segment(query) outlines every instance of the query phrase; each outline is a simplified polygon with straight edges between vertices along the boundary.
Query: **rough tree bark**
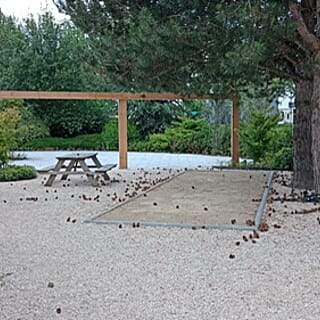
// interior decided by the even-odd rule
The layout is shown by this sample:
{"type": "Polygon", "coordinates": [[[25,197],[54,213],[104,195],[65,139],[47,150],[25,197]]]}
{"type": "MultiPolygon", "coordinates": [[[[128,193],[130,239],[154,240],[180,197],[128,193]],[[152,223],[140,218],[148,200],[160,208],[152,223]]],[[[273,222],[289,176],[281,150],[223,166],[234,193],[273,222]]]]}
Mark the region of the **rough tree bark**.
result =
{"type": "Polygon", "coordinates": [[[314,188],[318,194],[320,191],[320,90],[319,92],[320,86],[320,51],[315,56],[315,61],[313,83],[312,108],[311,125],[311,134],[312,138],[311,143],[311,147],[313,170],[314,188]]]}
{"type": "Polygon", "coordinates": [[[297,31],[304,46],[305,50],[309,52],[309,56],[312,60],[312,68],[310,68],[310,60],[307,59],[304,69],[304,76],[301,80],[296,82],[296,97],[297,107],[294,150],[294,178],[293,185],[300,188],[315,189],[318,194],[320,191],[320,91],[320,41],[317,35],[319,5],[319,1],[314,2],[312,6],[310,2],[302,1],[299,6],[296,1],[290,0],[289,6],[292,17],[297,26],[297,31]]]}
{"type": "Polygon", "coordinates": [[[312,134],[311,126],[312,104],[313,82],[311,78],[306,80],[302,80],[295,83],[296,89],[296,98],[295,102],[296,106],[296,113],[294,129],[294,150],[293,169],[294,173],[293,178],[293,187],[303,189],[313,189],[314,185],[313,176],[313,164],[311,148],[312,134]]]}

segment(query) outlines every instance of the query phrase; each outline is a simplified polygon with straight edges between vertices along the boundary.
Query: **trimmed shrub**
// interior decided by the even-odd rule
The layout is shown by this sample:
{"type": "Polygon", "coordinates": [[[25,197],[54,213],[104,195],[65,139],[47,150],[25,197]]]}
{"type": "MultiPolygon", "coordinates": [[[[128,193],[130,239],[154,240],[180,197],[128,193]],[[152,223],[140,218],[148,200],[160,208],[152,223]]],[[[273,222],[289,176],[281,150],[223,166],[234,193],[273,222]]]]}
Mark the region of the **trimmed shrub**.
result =
{"type": "Polygon", "coordinates": [[[171,127],[165,130],[164,134],[155,134],[149,135],[148,139],[144,142],[140,142],[134,145],[135,150],[143,151],[164,152],[184,153],[205,154],[213,154],[214,150],[213,139],[213,130],[210,124],[205,119],[200,119],[180,118],[179,121],[173,122],[171,127]]]}
{"type": "Polygon", "coordinates": [[[170,151],[178,153],[208,154],[212,154],[213,150],[213,131],[211,126],[206,120],[202,119],[194,119],[184,118],[179,121],[173,123],[174,127],[166,130],[165,133],[168,137],[170,142],[170,151]]]}
{"type": "Polygon", "coordinates": [[[84,135],[71,138],[61,138],[51,137],[39,139],[36,139],[27,143],[23,145],[23,150],[103,150],[103,142],[101,134],[92,134],[90,135],[84,135]]]}
{"type": "Polygon", "coordinates": [[[131,150],[138,151],[159,152],[170,152],[170,142],[168,136],[165,134],[153,134],[149,136],[147,140],[137,142],[132,144],[131,149],[131,150]]]}
{"type": "Polygon", "coordinates": [[[12,181],[25,180],[32,179],[37,177],[37,173],[34,167],[30,166],[22,166],[8,165],[1,168],[0,169],[0,181],[12,181]]]}

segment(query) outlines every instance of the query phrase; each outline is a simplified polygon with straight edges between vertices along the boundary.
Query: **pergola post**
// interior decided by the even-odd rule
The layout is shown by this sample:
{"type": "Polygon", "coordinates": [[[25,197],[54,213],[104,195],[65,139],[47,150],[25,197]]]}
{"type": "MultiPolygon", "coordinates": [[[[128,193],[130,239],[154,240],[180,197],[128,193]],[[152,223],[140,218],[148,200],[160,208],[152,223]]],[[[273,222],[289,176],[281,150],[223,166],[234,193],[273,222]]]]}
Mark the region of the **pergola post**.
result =
{"type": "Polygon", "coordinates": [[[128,167],[128,140],[127,127],[128,123],[127,118],[127,100],[118,100],[118,121],[119,143],[119,169],[127,169],[128,167]]]}
{"type": "Polygon", "coordinates": [[[239,139],[240,121],[239,96],[233,96],[232,99],[232,104],[231,125],[231,150],[232,166],[236,168],[239,164],[240,156],[240,143],[239,139]]]}

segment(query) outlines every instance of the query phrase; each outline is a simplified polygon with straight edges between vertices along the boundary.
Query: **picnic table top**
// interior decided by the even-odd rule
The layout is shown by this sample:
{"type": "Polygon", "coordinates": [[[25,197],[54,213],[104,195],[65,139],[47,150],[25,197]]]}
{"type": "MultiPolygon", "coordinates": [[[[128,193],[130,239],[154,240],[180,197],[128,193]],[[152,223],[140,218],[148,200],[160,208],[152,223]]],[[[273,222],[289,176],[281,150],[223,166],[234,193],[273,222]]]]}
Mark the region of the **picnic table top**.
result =
{"type": "Polygon", "coordinates": [[[82,160],[95,157],[99,153],[95,152],[89,152],[91,153],[85,152],[71,152],[73,153],[69,153],[59,156],[55,157],[59,160],[63,160],[61,159],[68,160],[82,160]]]}

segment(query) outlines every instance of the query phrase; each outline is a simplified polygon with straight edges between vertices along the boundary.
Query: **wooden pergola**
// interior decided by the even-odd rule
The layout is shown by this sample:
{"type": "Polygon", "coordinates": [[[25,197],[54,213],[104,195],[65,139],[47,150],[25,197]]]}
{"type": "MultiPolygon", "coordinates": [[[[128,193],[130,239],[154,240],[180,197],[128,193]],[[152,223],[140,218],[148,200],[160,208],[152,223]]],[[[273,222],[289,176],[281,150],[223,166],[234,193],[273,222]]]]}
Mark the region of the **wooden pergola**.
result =
{"type": "MultiPolygon", "coordinates": [[[[206,96],[186,95],[182,95],[171,93],[122,93],[100,92],[64,92],[58,91],[54,92],[42,91],[0,91],[0,99],[52,100],[112,100],[117,101],[118,105],[119,155],[119,169],[128,169],[128,128],[127,111],[128,101],[133,100],[155,101],[156,100],[212,100],[212,97],[206,96]]],[[[232,165],[236,167],[239,163],[240,154],[239,131],[240,121],[239,100],[237,96],[231,96],[225,99],[232,101],[231,124],[231,149],[232,165]]]]}

